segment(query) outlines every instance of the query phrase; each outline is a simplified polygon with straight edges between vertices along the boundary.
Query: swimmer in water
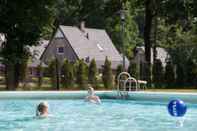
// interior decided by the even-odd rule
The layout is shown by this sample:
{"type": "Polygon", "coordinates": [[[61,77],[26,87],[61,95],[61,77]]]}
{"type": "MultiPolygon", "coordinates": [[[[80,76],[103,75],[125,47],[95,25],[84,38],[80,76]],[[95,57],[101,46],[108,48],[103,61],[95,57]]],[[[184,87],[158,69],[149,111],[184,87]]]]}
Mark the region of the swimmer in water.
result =
{"type": "Polygon", "coordinates": [[[41,117],[47,117],[48,115],[48,107],[49,107],[47,102],[42,102],[37,106],[36,115],[36,116],[41,117]]]}
{"type": "Polygon", "coordinates": [[[101,104],[101,101],[99,97],[95,95],[94,90],[94,88],[90,87],[88,87],[88,96],[86,97],[86,101],[88,101],[92,103],[99,104],[101,104]]]}

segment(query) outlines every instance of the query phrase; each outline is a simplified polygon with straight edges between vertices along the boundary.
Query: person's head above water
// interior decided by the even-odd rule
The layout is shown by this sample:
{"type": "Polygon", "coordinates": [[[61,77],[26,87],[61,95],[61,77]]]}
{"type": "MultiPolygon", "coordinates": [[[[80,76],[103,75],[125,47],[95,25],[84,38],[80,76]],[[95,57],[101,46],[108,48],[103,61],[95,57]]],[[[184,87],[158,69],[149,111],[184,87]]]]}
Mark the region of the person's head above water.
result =
{"type": "Polygon", "coordinates": [[[90,86],[88,88],[88,95],[93,96],[94,94],[94,88],[90,86]]]}
{"type": "Polygon", "coordinates": [[[37,110],[36,114],[37,116],[41,116],[44,115],[44,116],[48,115],[48,107],[49,107],[47,102],[42,102],[37,106],[37,110]]]}

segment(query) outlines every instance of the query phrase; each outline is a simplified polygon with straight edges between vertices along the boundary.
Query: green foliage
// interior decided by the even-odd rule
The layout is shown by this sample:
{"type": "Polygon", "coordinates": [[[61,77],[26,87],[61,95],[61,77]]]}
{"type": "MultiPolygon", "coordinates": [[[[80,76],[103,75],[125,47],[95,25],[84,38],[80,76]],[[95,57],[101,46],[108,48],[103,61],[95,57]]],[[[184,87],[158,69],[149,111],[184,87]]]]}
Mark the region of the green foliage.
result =
{"type": "Polygon", "coordinates": [[[164,71],[161,60],[159,60],[157,59],[154,64],[153,67],[153,82],[156,88],[157,87],[161,88],[162,85],[164,81],[164,77],[163,79],[164,75],[164,71]]]}
{"type": "Polygon", "coordinates": [[[114,12],[118,12],[121,9],[120,4],[119,2],[115,0],[111,0],[106,3],[106,13],[107,11],[110,15],[107,17],[106,22],[106,27],[105,27],[107,31],[110,35],[112,39],[113,42],[118,49],[119,51],[123,52],[123,48],[122,46],[123,44],[121,39],[121,35],[124,35],[123,41],[124,43],[124,50],[126,54],[126,55],[129,59],[133,56],[133,52],[132,51],[136,45],[142,43],[142,39],[139,36],[139,30],[135,20],[135,16],[136,10],[135,2],[128,1],[124,1],[124,8],[128,10],[125,13],[124,32],[121,31],[121,25],[120,16],[118,15],[114,15],[114,12]]]}
{"type": "MultiPolygon", "coordinates": [[[[78,26],[82,20],[86,21],[87,27],[99,28],[106,29],[107,32],[115,45],[120,52],[123,52],[123,43],[121,37],[124,34],[124,48],[126,55],[130,60],[133,56],[133,48],[137,45],[142,45],[144,42],[146,47],[146,59],[148,64],[140,74],[145,72],[148,80],[151,80],[151,68],[150,59],[147,60],[151,56],[149,52],[154,45],[165,48],[168,52],[173,65],[177,65],[176,74],[176,82],[179,86],[183,84],[190,86],[195,85],[197,57],[197,19],[196,21],[197,13],[197,4],[196,0],[146,0],[142,1],[138,0],[61,0],[40,0],[39,2],[36,0],[22,0],[18,1],[0,0],[0,32],[5,34],[6,40],[2,45],[2,49],[0,55],[3,59],[3,61],[7,66],[7,81],[17,81],[23,79],[24,72],[20,69],[25,69],[23,63],[29,54],[28,46],[36,45],[41,37],[44,38],[49,38],[53,29],[56,29],[60,24],[69,25],[74,25],[78,26]],[[117,12],[121,9],[125,9],[124,33],[121,28],[120,14],[117,12]],[[181,80],[184,76],[185,80],[181,80]]],[[[132,72],[139,70],[134,66],[129,68],[129,72],[135,77],[139,78],[138,73],[132,72]]],[[[158,72],[154,70],[159,67],[153,67],[153,74],[158,72]]],[[[74,70],[74,74],[77,74],[78,70],[74,70]]],[[[153,77],[154,81],[157,79],[153,77]]]]}
{"type": "Polygon", "coordinates": [[[4,60],[10,60],[14,63],[17,63],[21,61],[26,54],[26,46],[29,45],[29,46],[36,45],[38,40],[39,40],[48,27],[51,27],[54,17],[54,7],[56,0],[42,0],[38,2],[37,0],[33,0],[29,1],[27,0],[13,1],[2,0],[4,1],[0,1],[0,9],[1,7],[0,14],[0,25],[4,25],[0,27],[0,32],[6,34],[6,38],[7,40],[4,44],[1,54],[3,56],[4,60]]]}
{"type": "Polygon", "coordinates": [[[130,62],[128,69],[128,73],[133,77],[137,79],[141,79],[139,77],[139,65],[138,65],[135,63],[131,61],[130,62]]]}
{"type": "Polygon", "coordinates": [[[118,81],[117,82],[118,76],[122,71],[123,73],[123,65],[121,64],[120,63],[117,67],[116,71],[115,80],[116,85],[118,81]]]}
{"type": "Polygon", "coordinates": [[[41,87],[43,82],[43,77],[44,67],[43,69],[42,64],[39,64],[37,68],[38,82],[38,87],[41,87]]]}
{"type": "Polygon", "coordinates": [[[109,89],[113,87],[113,76],[111,67],[111,63],[108,59],[107,57],[106,57],[103,69],[102,73],[103,71],[102,76],[103,83],[106,89],[107,87],[109,89]]]}
{"type": "Polygon", "coordinates": [[[97,68],[95,59],[92,59],[89,66],[88,77],[88,81],[89,79],[90,85],[91,83],[93,87],[96,87],[97,83],[97,75],[98,71],[97,73],[97,68]]]}
{"type": "Polygon", "coordinates": [[[48,69],[47,70],[49,71],[47,71],[49,75],[50,79],[51,85],[52,88],[56,88],[57,84],[57,72],[56,68],[57,70],[56,65],[56,60],[54,60],[56,59],[52,60],[49,62],[48,69]]]}
{"type": "Polygon", "coordinates": [[[28,73],[28,69],[27,65],[28,67],[28,63],[27,59],[25,59],[20,63],[19,68],[20,68],[19,71],[19,75],[20,73],[19,77],[21,78],[19,78],[21,82],[25,81],[26,77],[27,78],[28,73]]]}
{"type": "Polygon", "coordinates": [[[168,88],[172,88],[174,86],[175,80],[175,76],[174,67],[172,63],[171,62],[167,62],[165,69],[164,80],[167,87],[168,88]]]}
{"type": "Polygon", "coordinates": [[[79,61],[76,74],[76,82],[78,85],[80,89],[85,89],[85,88],[87,85],[88,76],[87,75],[87,66],[84,62],[83,60],[79,60],[79,61]]]}
{"type": "MultiPolygon", "coordinates": [[[[121,9],[121,5],[120,1],[114,0],[63,0],[59,0],[56,9],[58,20],[58,24],[73,25],[79,25],[79,23],[83,20],[85,20],[86,24],[88,27],[101,28],[105,29],[112,39],[112,40],[120,52],[121,50],[122,52],[122,42],[120,38],[122,33],[120,23],[121,25],[119,10],[121,9]]],[[[125,10],[126,8],[127,10],[125,13],[126,16],[125,23],[124,41],[125,49],[127,57],[132,57],[132,50],[135,46],[137,44],[142,43],[142,39],[140,38],[138,32],[139,34],[138,26],[135,21],[136,10],[136,1],[124,0],[123,2],[125,10]]]]}
{"type": "Polygon", "coordinates": [[[186,76],[185,72],[186,74],[184,67],[185,66],[181,64],[177,64],[176,69],[176,85],[180,87],[181,87],[185,86],[186,80],[186,76]]]}
{"type": "Polygon", "coordinates": [[[186,73],[186,79],[185,77],[188,86],[194,86],[196,83],[196,76],[197,74],[195,72],[196,65],[195,65],[194,61],[190,60],[188,60],[186,64],[187,64],[185,68],[186,68],[187,72],[186,73]]]}
{"type": "Polygon", "coordinates": [[[74,73],[73,66],[68,60],[64,60],[64,62],[62,68],[62,76],[63,74],[62,79],[62,83],[64,87],[69,88],[67,87],[72,87],[73,86],[74,78],[74,73]]]}
{"type": "MultiPolygon", "coordinates": [[[[2,0],[0,2],[0,32],[4,34],[5,34],[6,40],[2,45],[2,49],[1,50],[0,55],[3,59],[4,63],[14,65],[15,67],[21,64],[21,60],[22,62],[28,55],[29,57],[29,51],[26,46],[29,46],[36,45],[38,40],[45,34],[47,30],[51,28],[54,21],[54,6],[56,2],[56,0],[40,0],[39,2],[36,0],[22,0],[18,1],[18,0],[14,1],[2,0]]],[[[12,87],[8,87],[11,86],[13,82],[15,85],[15,89],[18,85],[18,80],[21,74],[19,73],[18,72],[18,68],[14,68],[10,69],[8,68],[12,66],[7,66],[7,70],[8,76],[12,75],[13,79],[7,79],[7,84],[8,88],[14,88],[12,87]]]]}

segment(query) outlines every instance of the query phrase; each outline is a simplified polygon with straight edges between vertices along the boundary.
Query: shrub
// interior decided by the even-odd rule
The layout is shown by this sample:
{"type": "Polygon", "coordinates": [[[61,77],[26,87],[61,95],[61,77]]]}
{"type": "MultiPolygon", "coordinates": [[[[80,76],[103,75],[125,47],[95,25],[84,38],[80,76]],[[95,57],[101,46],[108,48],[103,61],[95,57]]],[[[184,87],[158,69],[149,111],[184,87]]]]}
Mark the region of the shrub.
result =
{"type": "Polygon", "coordinates": [[[164,77],[166,86],[169,87],[173,87],[175,80],[175,76],[174,67],[172,63],[171,62],[167,62],[167,64],[165,68],[165,73],[164,77]]]}
{"type": "Polygon", "coordinates": [[[42,85],[43,79],[43,75],[44,69],[40,63],[37,68],[38,82],[38,87],[41,87],[42,85]]]}
{"type": "Polygon", "coordinates": [[[153,82],[156,87],[161,87],[162,85],[164,72],[161,60],[157,59],[154,63],[153,68],[153,82]]]}
{"type": "Polygon", "coordinates": [[[111,63],[108,59],[107,57],[106,57],[104,65],[103,70],[102,78],[104,86],[106,87],[104,88],[112,88],[113,86],[113,76],[111,67],[111,63]]]}
{"type": "Polygon", "coordinates": [[[51,60],[49,63],[47,71],[48,70],[47,72],[49,75],[51,83],[52,88],[54,88],[54,86],[57,90],[57,72],[56,68],[57,70],[56,65],[57,60],[53,59],[55,60],[51,60]]]}
{"type": "Polygon", "coordinates": [[[79,60],[79,61],[76,74],[76,81],[79,87],[83,89],[85,89],[85,88],[87,84],[87,66],[84,62],[83,60],[79,60]]]}
{"type": "Polygon", "coordinates": [[[177,64],[176,69],[176,85],[179,86],[184,86],[186,81],[186,77],[185,79],[186,76],[184,68],[181,64],[177,64]]]}
{"type": "Polygon", "coordinates": [[[196,81],[195,79],[196,77],[195,70],[196,66],[194,61],[190,59],[189,60],[188,59],[185,67],[186,71],[186,78],[187,86],[194,86],[196,81]]]}
{"type": "Polygon", "coordinates": [[[135,63],[131,61],[130,62],[128,69],[128,73],[133,77],[137,79],[139,79],[139,66],[135,63]]]}
{"type": "Polygon", "coordinates": [[[91,83],[93,87],[96,87],[97,83],[97,68],[95,59],[93,59],[90,63],[88,70],[88,79],[90,83],[90,85],[91,83]]]}
{"type": "Polygon", "coordinates": [[[117,82],[118,76],[122,71],[123,73],[123,65],[121,64],[117,66],[115,79],[115,81],[116,85],[118,81],[117,82]]]}
{"type": "Polygon", "coordinates": [[[74,73],[72,64],[67,60],[64,60],[64,62],[62,68],[62,75],[61,79],[63,86],[67,88],[73,86],[74,78],[74,73]]]}
{"type": "Polygon", "coordinates": [[[22,83],[23,82],[26,80],[28,72],[28,66],[27,68],[28,64],[28,60],[26,59],[22,60],[22,61],[19,66],[20,67],[19,72],[19,79],[22,83]]]}

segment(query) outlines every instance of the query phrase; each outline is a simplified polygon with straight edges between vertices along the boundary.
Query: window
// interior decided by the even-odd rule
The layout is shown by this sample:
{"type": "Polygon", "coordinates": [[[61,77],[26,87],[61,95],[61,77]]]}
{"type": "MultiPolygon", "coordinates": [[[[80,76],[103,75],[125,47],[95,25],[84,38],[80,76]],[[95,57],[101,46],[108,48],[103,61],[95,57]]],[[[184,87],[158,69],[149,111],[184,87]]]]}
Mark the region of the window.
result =
{"type": "Polygon", "coordinates": [[[62,54],[64,53],[64,47],[58,47],[57,49],[57,53],[62,54]]]}
{"type": "Polygon", "coordinates": [[[85,62],[88,63],[90,62],[90,57],[89,56],[85,58],[85,62]]]}
{"type": "Polygon", "coordinates": [[[100,52],[104,51],[104,50],[99,43],[98,45],[97,43],[97,46],[100,52]]]}

